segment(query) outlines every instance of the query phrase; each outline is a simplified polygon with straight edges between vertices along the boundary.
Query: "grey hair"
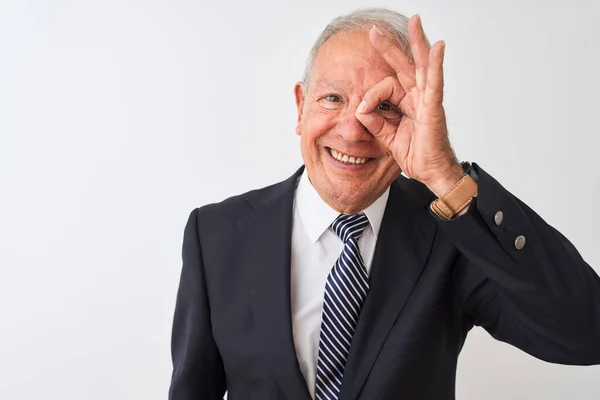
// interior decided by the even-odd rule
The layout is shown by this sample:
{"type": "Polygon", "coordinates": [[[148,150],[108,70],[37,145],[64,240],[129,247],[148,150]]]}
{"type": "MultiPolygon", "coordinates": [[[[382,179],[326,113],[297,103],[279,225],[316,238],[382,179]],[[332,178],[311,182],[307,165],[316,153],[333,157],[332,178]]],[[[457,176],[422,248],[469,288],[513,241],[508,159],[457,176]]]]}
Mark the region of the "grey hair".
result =
{"type": "Polygon", "coordinates": [[[330,22],[319,36],[310,51],[302,80],[303,90],[307,90],[314,62],[317,54],[322,45],[334,35],[339,32],[344,31],[369,31],[374,24],[376,26],[395,39],[396,39],[402,51],[407,55],[411,62],[413,61],[408,34],[408,17],[395,11],[384,8],[364,8],[336,18],[330,22]]]}

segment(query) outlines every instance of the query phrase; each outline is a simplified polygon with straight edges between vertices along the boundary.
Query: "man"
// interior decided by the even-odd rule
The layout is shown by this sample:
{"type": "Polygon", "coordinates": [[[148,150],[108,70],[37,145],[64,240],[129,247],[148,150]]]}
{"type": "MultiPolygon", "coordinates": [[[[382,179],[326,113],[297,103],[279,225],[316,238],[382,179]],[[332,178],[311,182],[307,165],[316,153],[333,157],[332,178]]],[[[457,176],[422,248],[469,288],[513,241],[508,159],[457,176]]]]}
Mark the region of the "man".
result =
{"type": "Polygon", "coordinates": [[[303,81],[294,86],[304,167],[284,182],[194,210],[186,226],[183,248],[183,266],[174,320],[172,345],[174,368],[170,393],[171,400],[221,399],[227,390],[229,399],[454,399],[457,359],[469,329],[478,324],[493,336],[547,362],[578,365],[600,364],[600,279],[567,239],[506,190],[477,164],[459,164],[449,143],[442,101],[444,42],[428,45],[418,15],[410,19],[384,8],[358,11],[332,21],[317,41],[311,53],[303,81]]]}

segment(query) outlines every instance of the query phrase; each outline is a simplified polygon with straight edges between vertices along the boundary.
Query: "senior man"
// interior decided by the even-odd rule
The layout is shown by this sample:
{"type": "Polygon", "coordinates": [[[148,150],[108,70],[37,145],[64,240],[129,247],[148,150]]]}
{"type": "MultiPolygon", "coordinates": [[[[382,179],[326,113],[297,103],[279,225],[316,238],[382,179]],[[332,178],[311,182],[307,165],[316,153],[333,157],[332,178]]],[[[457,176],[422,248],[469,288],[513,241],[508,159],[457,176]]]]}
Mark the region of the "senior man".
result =
{"type": "Polygon", "coordinates": [[[475,325],[484,327],[492,336],[547,362],[578,365],[600,364],[600,279],[568,240],[477,165],[458,162],[449,143],[442,99],[444,42],[428,45],[419,16],[409,18],[386,9],[367,9],[332,20],[311,50],[304,80],[295,85],[301,151],[305,165],[286,181],[192,211],[184,235],[182,272],[175,313],[172,342],[174,368],[170,392],[171,400],[221,399],[227,390],[229,399],[454,399],[457,359],[469,330],[475,325]]]}

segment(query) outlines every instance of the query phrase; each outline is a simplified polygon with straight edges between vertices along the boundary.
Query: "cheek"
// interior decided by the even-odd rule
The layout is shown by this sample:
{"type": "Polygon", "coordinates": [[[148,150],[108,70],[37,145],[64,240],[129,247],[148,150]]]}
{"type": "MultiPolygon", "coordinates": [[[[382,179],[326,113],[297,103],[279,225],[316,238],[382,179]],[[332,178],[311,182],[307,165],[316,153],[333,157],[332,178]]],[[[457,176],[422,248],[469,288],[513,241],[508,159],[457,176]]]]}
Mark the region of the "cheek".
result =
{"type": "Polygon", "coordinates": [[[316,146],[319,138],[325,136],[332,128],[335,125],[334,116],[331,114],[316,110],[309,110],[305,115],[305,122],[303,125],[303,130],[302,134],[307,143],[312,146],[316,146]]]}
{"type": "Polygon", "coordinates": [[[384,181],[391,181],[400,175],[401,171],[400,167],[391,155],[386,158],[385,162],[381,165],[381,176],[384,181]]]}

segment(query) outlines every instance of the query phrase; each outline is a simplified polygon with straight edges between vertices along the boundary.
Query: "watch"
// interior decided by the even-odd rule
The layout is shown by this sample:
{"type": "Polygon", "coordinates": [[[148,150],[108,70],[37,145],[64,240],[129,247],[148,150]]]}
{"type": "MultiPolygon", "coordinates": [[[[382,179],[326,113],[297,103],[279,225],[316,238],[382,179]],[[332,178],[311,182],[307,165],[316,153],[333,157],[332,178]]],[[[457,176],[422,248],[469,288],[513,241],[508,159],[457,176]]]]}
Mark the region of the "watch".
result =
{"type": "Polygon", "coordinates": [[[478,183],[478,181],[479,177],[477,173],[470,162],[466,161],[465,161],[460,163],[460,164],[463,169],[464,173],[463,175],[470,175],[473,180],[478,183]]]}
{"type": "Polygon", "coordinates": [[[430,205],[430,210],[437,216],[442,219],[448,220],[454,217],[470,204],[473,198],[477,196],[478,184],[478,176],[477,172],[469,162],[462,162],[461,165],[463,169],[463,176],[461,180],[443,196],[433,201],[430,205]]]}

